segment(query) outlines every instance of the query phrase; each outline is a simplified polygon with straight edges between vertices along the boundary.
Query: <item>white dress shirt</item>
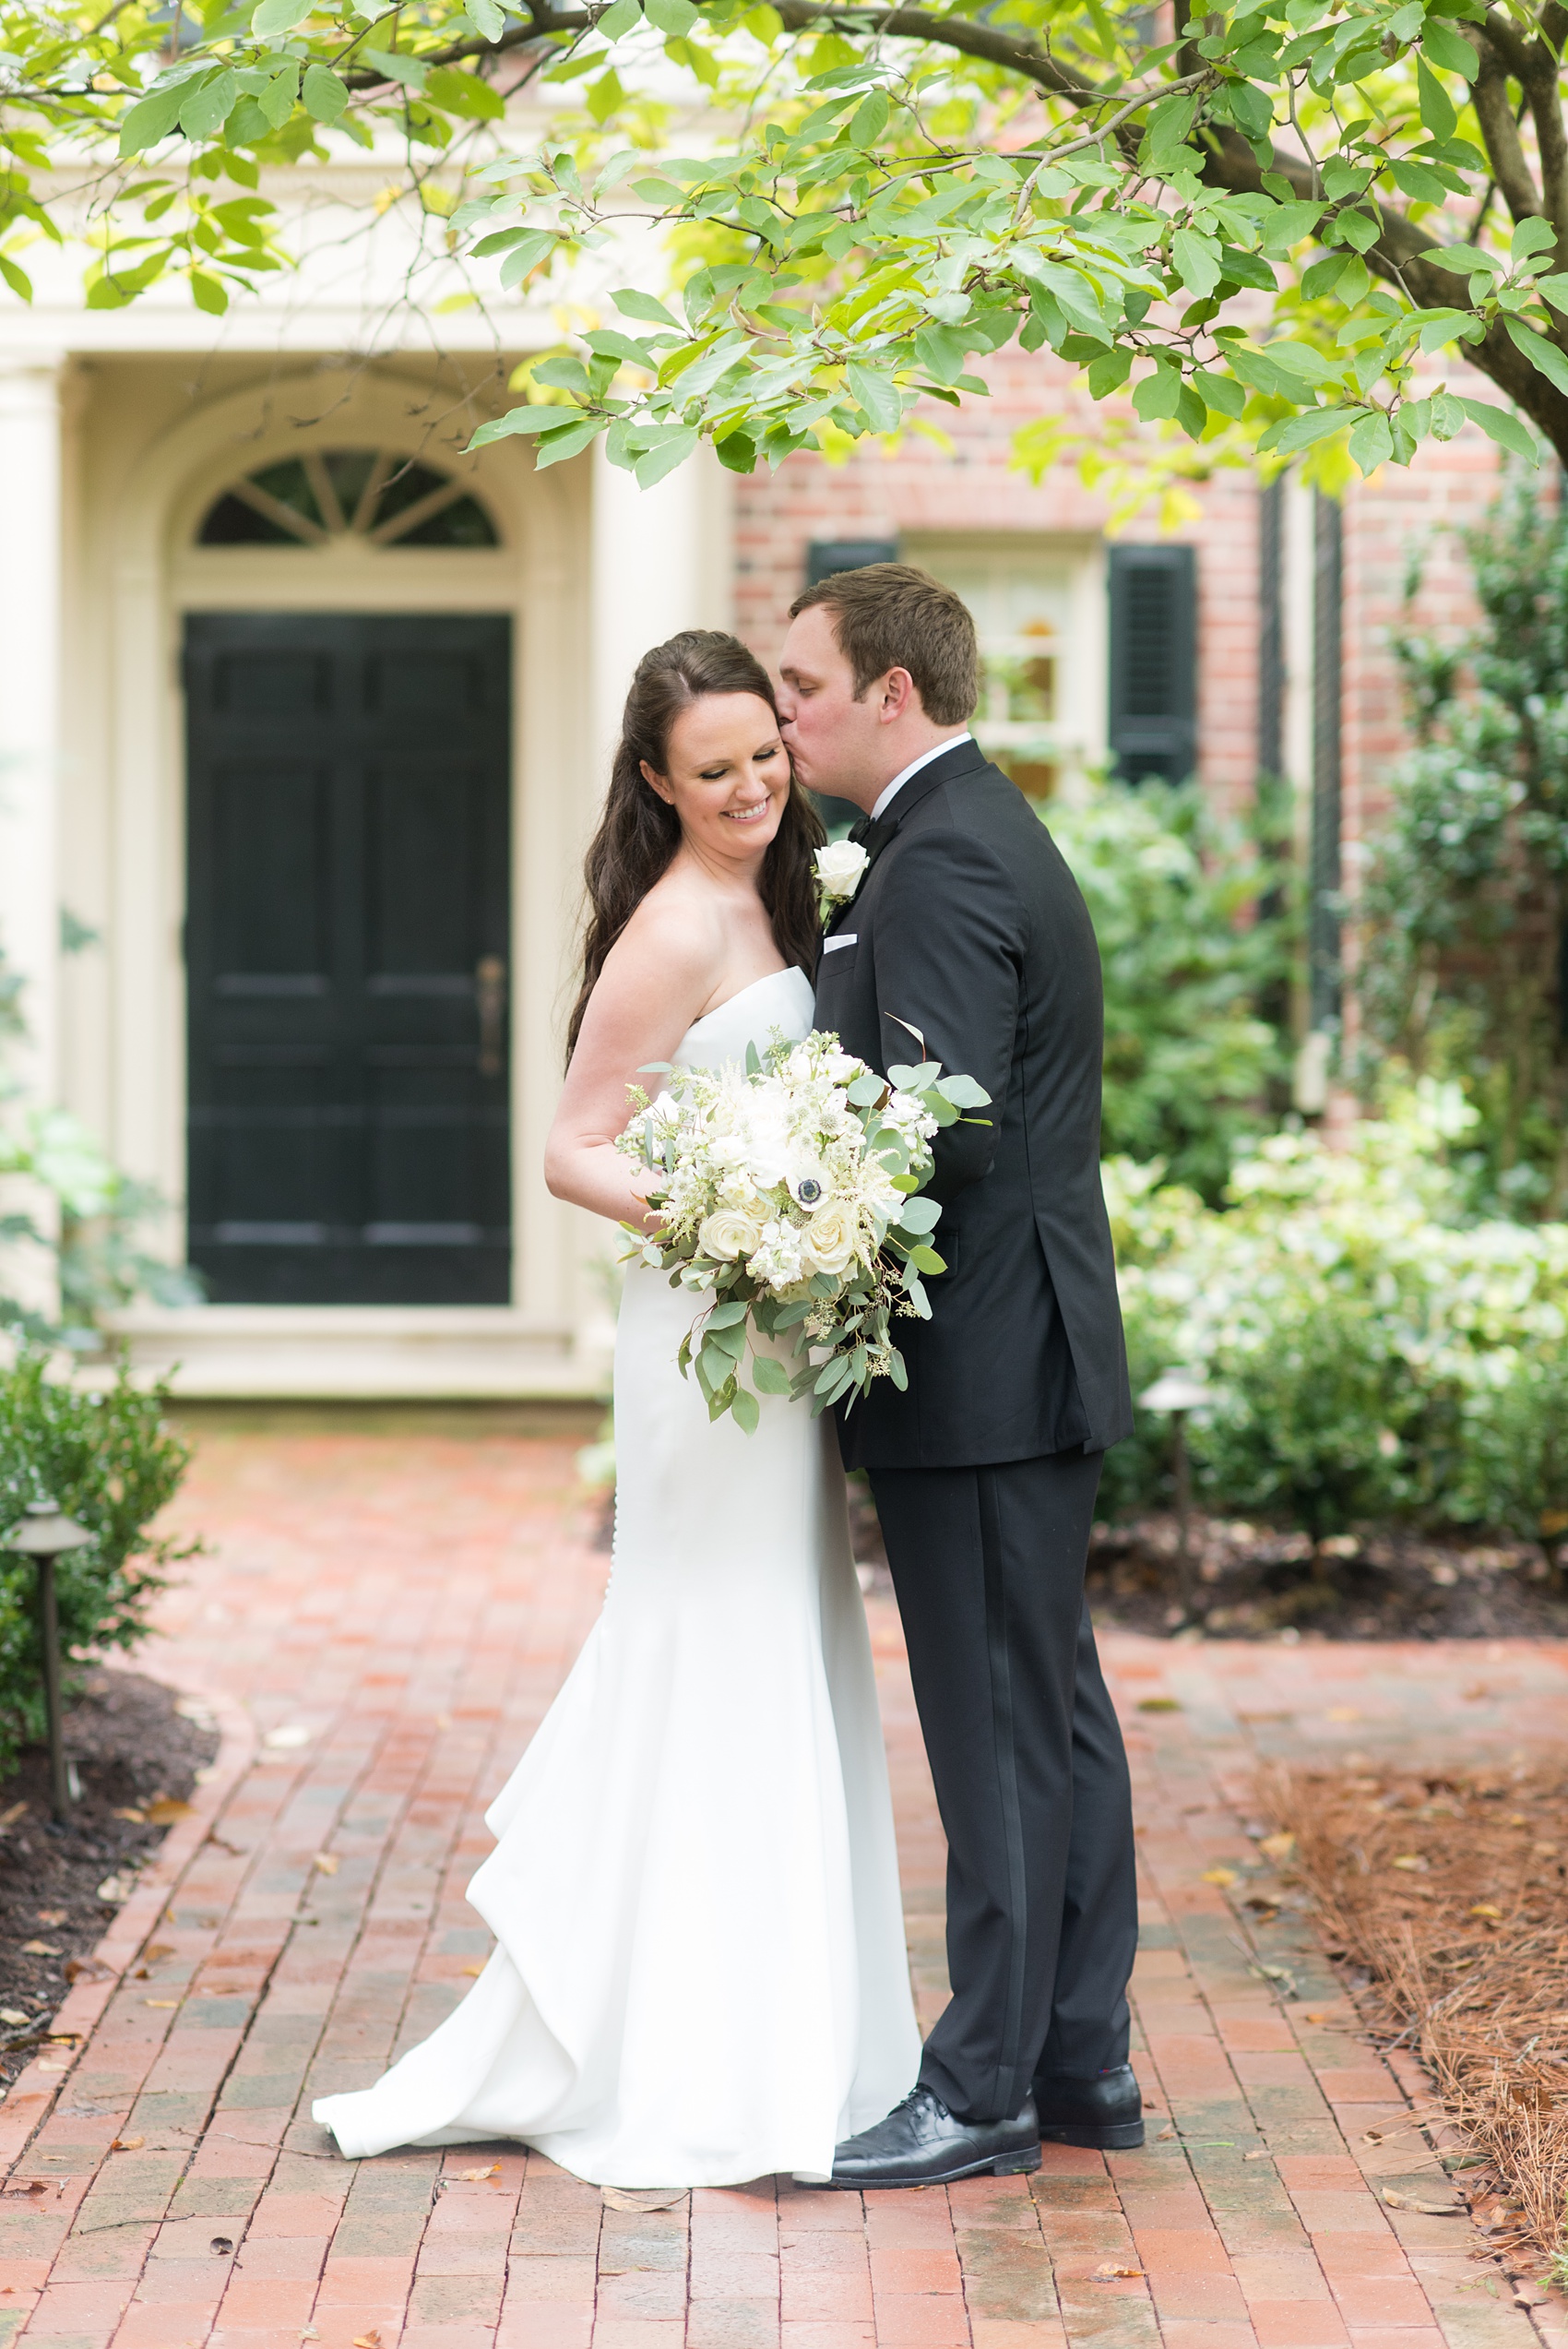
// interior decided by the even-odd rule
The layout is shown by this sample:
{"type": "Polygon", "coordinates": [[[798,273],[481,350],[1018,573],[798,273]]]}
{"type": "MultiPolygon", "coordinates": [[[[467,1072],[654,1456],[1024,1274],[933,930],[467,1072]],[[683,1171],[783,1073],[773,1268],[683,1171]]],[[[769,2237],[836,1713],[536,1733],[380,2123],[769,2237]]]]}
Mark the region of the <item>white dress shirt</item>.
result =
{"type": "Polygon", "coordinates": [[[974,739],[967,729],[938,744],[919,756],[908,765],[891,781],[879,796],[871,812],[873,820],[883,816],[902,786],[921,769],[961,743],[974,739]]]}

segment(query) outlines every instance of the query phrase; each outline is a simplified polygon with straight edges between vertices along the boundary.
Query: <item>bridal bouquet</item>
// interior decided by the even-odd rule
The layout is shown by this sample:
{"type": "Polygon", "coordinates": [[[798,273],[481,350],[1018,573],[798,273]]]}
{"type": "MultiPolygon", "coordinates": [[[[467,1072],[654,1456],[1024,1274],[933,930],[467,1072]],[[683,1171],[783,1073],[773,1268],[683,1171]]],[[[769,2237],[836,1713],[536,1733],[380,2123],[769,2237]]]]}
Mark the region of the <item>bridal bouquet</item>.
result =
{"type": "Polygon", "coordinates": [[[932,1172],[932,1136],[991,1097],[968,1076],[943,1077],[937,1061],[891,1068],[885,1079],[842,1049],[836,1034],[815,1032],[799,1043],[778,1040],[763,1054],[749,1045],[745,1062],[713,1070],[647,1069],[671,1080],[655,1100],[632,1088],[636,1115],[616,1147],[659,1174],[646,1195],[663,1218],[656,1234],[636,1235],[630,1259],[662,1270],[703,1304],[677,1357],[683,1375],[694,1371],[714,1420],[729,1411],[748,1433],[759,1424],[758,1392],[809,1397],[814,1415],[841,1399],[856,1400],[882,1375],[906,1387],[905,1365],[890,1332],[896,1314],[931,1315],[921,1275],[946,1269],[930,1240],[942,1209],[919,1194],[932,1172]],[[794,1369],[757,1341],[785,1339],[800,1359],[794,1369]],[[748,1352],[753,1387],[742,1383],[748,1352]]]}

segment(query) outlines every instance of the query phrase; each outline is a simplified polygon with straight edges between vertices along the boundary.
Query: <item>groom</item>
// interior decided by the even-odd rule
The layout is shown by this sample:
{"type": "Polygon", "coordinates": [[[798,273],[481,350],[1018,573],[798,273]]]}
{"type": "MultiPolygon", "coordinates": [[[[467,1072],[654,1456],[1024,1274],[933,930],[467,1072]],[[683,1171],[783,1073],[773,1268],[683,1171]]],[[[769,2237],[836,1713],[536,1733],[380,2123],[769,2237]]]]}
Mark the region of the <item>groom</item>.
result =
{"type": "Polygon", "coordinates": [[[782,734],[801,782],[860,805],[868,862],[857,896],[834,911],[817,970],[816,1023],[877,1068],[929,1057],[976,1079],[991,1094],[990,1124],[956,1124],[937,1137],[932,1194],[944,1208],[933,1243],[949,1269],[931,1282],[932,1320],[898,1324],[909,1390],[881,1379],[839,1424],[845,1464],[868,1471],[887,1547],[947,1848],[947,1946],[953,1998],[927,2040],[917,2088],[885,2120],[837,2148],[832,2182],[844,2188],[912,2186],[1038,2167],[1039,2138],[1110,2149],[1143,2142],[1139,2089],[1129,2066],[1126,1988],[1138,1936],[1130,1790],[1121,1735],[1102,1679],[1083,1589],[1101,1452],[1130,1431],[1130,1399],[1111,1240],[1099,1169],[1103,1003],[1097,948],[1086,905],[1048,831],[967,730],[978,696],[976,631],[961,599],[918,568],[883,564],[831,577],[796,600],[780,663],[782,734]]]}

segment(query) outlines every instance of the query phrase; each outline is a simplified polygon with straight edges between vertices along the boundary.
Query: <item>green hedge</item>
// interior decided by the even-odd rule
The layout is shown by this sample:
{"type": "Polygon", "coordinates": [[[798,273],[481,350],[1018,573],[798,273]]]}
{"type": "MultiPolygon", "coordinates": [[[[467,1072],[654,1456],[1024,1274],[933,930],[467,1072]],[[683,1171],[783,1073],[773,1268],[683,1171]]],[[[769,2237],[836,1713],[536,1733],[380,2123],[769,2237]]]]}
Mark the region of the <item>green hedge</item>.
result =
{"type": "Polygon", "coordinates": [[[164,1422],[165,1392],[136,1389],[123,1370],[102,1391],[89,1393],[50,1377],[44,1357],[26,1352],[0,1377],[0,1774],[12,1767],[18,1746],[43,1735],[43,1715],[33,1565],[5,1547],[10,1533],[33,1498],[52,1497],[95,1535],[91,1544],[61,1557],[56,1571],[62,1644],[67,1658],[67,1687],[80,1685],[68,1659],[131,1646],[147,1635],[148,1604],[166,1584],[166,1568],[200,1548],[149,1532],[152,1522],[178,1488],[188,1465],[188,1449],[164,1422]]]}
{"type": "MultiPolygon", "coordinates": [[[[1447,1163],[1473,1121],[1455,1087],[1427,1083],[1358,1127],[1343,1152],[1308,1133],[1282,1133],[1259,1143],[1233,1167],[1225,1205],[1217,1210],[1151,1167],[1114,1159],[1106,1168],[1136,1392],[1166,1366],[1185,1365],[1207,1383],[1217,1400],[1188,1422],[1195,1494],[1211,1509],[1283,1519],[1320,1538],[1360,1521],[1398,1520],[1503,1531],[1551,1544],[1568,1532],[1568,1225],[1467,1217],[1468,1182],[1447,1163]]],[[[1104,1505],[1116,1514],[1168,1497],[1169,1423],[1140,1411],[1135,1439],[1109,1455],[1104,1505]]]]}

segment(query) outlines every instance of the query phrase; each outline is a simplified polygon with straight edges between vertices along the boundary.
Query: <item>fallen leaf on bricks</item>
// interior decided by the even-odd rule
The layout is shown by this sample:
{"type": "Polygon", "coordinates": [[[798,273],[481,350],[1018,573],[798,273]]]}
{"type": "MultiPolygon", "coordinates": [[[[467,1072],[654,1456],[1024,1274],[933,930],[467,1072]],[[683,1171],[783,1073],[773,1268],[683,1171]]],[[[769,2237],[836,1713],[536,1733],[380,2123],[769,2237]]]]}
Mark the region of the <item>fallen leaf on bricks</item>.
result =
{"type": "Polygon", "coordinates": [[[315,1868],[325,1875],[330,1876],[337,1873],[339,1866],[339,1857],[327,1853],[319,1852],[315,1854],[313,1864],[315,1868]]]}
{"type": "Polygon", "coordinates": [[[112,1814],[114,1818],[134,1824],[146,1823],[148,1815],[144,1810],[130,1806],[114,1809],[112,1814]]]}
{"type": "Polygon", "coordinates": [[[1409,1872],[1427,1872],[1431,1864],[1422,1854],[1404,1854],[1394,1857],[1390,1863],[1394,1868],[1409,1872]]]}
{"type": "Polygon", "coordinates": [[[1295,1853],[1297,1838],[1293,1832],[1282,1831],[1261,1838],[1257,1848],[1263,1854],[1277,1864],[1289,1859],[1295,1853]]]}
{"type": "Polygon", "coordinates": [[[1201,1881],[1225,1888],[1238,1880],[1238,1871],[1226,1866],[1218,1866],[1204,1872],[1201,1881]]]}
{"type": "Polygon", "coordinates": [[[632,2212],[658,2211],[673,2207],[686,2199],[687,2189],[680,2188],[654,2189],[624,2189],[606,2187],[601,2189],[603,2202],[612,2209],[632,2212]]]}
{"type": "Polygon", "coordinates": [[[499,2176],[501,2164],[497,2162],[487,2166],[471,2168],[457,2173],[457,2176],[463,2182],[479,2183],[499,2176]]]}
{"type": "Polygon", "coordinates": [[[470,1964],[464,1966],[461,1970],[464,1975],[476,1978],[481,1975],[485,1970],[483,1964],[470,1964]]]}
{"type": "Polygon", "coordinates": [[[148,1963],[154,1963],[174,1953],[172,1945],[158,1942],[154,1942],[148,1945],[143,1953],[145,1961],[148,1963]]]}
{"type": "Polygon", "coordinates": [[[180,2002],[178,1999],[147,1998],[142,2001],[143,2005],[150,2009],[172,2009],[177,2008],[180,2002]]]}
{"type": "Polygon", "coordinates": [[[139,2149],[145,2144],[145,2136],[138,2135],[131,2138],[115,2138],[109,2148],[112,2152],[126,2152],[139,2149]]]}
{"type": "Polygon", "coordinates": [[[66,1981],[73,1984],[80,1979],[94,1981],[112,1978],[114,1970],[93,1958],[72,1958],[67,1961],[65,1969],[66,1981]]]}
{"type": "Polygon", "coordinates": [[[285,1750],[300,1747],[309,1743],[311,1732],[306,1728],[296,1724],[287,1724],[272,1730],[264,1735],[262,1742],[266,1747],[275,1750],[285,1750]]]}
{"type": "Polygon", "coordinates": [[[1349,1723],[1361,1719],[1360,1709],[1347,1705],[1336,1705],[1326,1710],[1325,1718],[1332,1723],[1349,1723]]]}
{"type": "Polygon", "coordinates": [[[146,1817],[148,1823],[170,1824],[190,1815],[192,1806],[186,1801],[166,1797],[158,1799],[147,1806],[146,1817]]]}
{"type": "Polygon", "coordinates": [[[134,1876],[110,1875],[98,1885],[96,1898],[104,1904],[118,1905],[129,1899],[136,1887],[134,1876]]]}
{"type": "Polygon", "coordinates": [[[1107,2261],[1094,2271],[1091,2282],[1107,2282],[1122,2279],[1143,2280],[1144,2271],[1139,2267],[1107,2261]]]}
{"type": "Polygon", "coordinates": [[[59,1948],[36,1939],[26,1942],[21,1945],[21,1954],[58,1957],[64,1954],[59,1948]]]}
{"type": "Polygon", "coordinates": [[[1502,1918],[1503,1912],[1497,1904],[1483,1902],[1473,1904],[1466,1914],[1485,1921],[1496,1921],[1502,1918]]]}
{"type": "Polygon", "coordinates": [[[1384,2188],[1381,2200],[1390,2208],[1432,2216],[1459,2216],[1465,2214],[1466,2205],[1451,2200],[1441,2201],[1407,2195],[1393,2188],[1384,2188]]]}
{"type": "Polygon", "coordinates": [[[210,2241],[210,2250],[214,2255],[226,2256],[232,2254],[234,2247],[232,2239],[224,2236],[215,2236],[210,2241]]]}
{"type": "Polygon", "coordinates": [[[1253,2161],[1268,2160],[1273,2158],[1271,2152],[1265,2149],[1259,2149],[1246,2153],[1242,2158],[1246,2161],[1253,2161]]]}
{"type": "Polygon", "coordinates": [[[382,2336],[378,2329],[354,2338],[353,2349],[382,2349],[382,2336]]]}
{"type": "Polygon", "coordinates": [[[1137,1709],[1142,1712],[1159,1713],[1178,1712],[1182,1709],[1178,1699],[1169,1697],[1153,1697],[1139,1700],[1137,1709]]]}

